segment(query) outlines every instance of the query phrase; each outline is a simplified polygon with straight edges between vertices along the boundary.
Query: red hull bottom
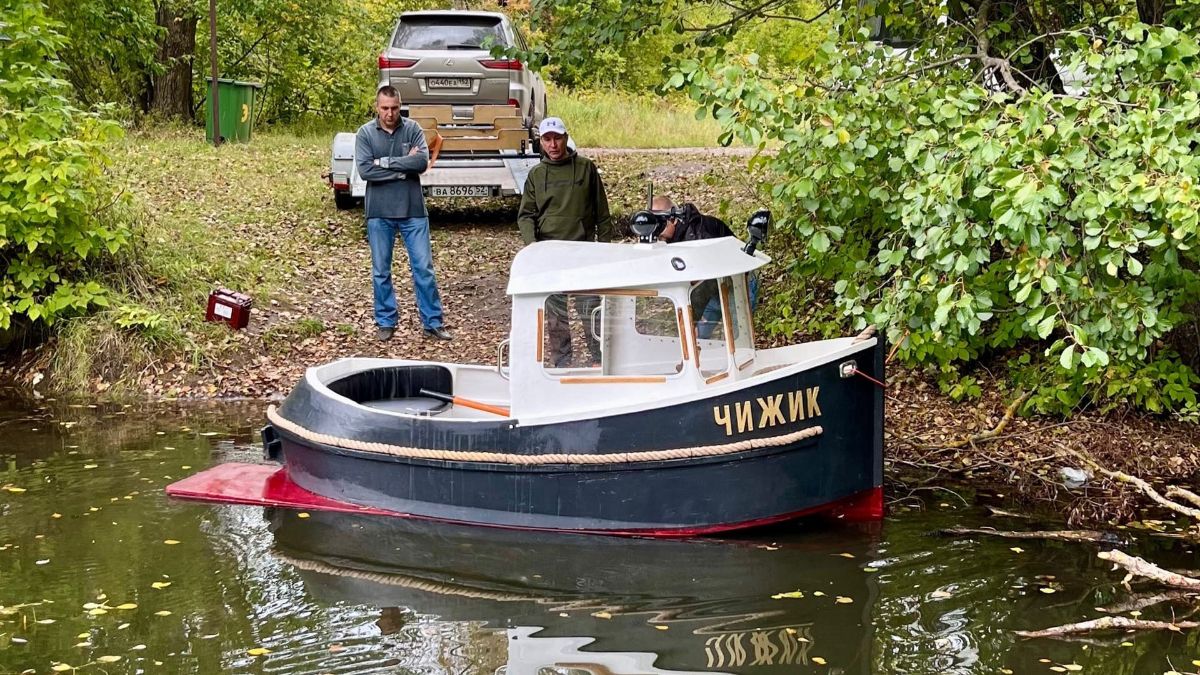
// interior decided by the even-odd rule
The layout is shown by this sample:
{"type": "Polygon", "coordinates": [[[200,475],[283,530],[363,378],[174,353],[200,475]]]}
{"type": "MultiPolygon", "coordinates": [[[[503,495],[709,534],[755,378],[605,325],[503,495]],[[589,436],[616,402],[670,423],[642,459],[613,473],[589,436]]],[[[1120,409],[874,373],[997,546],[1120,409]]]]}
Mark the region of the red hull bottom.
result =
{"type": "MultiPolygon", "coordinates": [[[[303,489],[290,480],[285,469],[274,465],[227,463],[213,467],[167,486],[166,493],[175,498],[207,502],[317,510],[439,520],[434,518],[363,506],[328,498],[303,489]]],[[[675,529],[635,530],[588,530],[589,533],[624,536],[684,537],[719,533],[771,525],[810,515],[823,514],[851,522],[876,521],[884,517],[883,487],[874,487],[841,500],[800,511],[750,521],[675,529]]],[[[489,523],[463,523],[488,526],[489,523]]]]}

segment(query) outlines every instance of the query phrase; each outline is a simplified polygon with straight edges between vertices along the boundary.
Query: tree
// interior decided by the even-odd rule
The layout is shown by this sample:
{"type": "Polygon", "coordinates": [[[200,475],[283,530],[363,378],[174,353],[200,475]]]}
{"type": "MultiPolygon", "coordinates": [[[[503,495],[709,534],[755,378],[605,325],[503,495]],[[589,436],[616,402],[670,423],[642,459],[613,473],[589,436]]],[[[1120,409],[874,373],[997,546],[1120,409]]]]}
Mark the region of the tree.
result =
{"type": "MultiPolygon", "coordinates": [[[[812,288],[812,280],[825,280],[845,321],[882,326],[904,361],[936,368],[947,391],[960,396],[979,391],[969,369],[982,359],[1000,359],[1018,386],[1034,390],[1029,407],[1066,411],[1082,404],[1131,402],[1151,410],[1196,410],[1197,375],[1173,347],[1173,329],[1195,322],[1200,294],[1197,253],[1200,164],[1200,49],[1196,41],[1198,3],[1064,2],[906,2],[845,10],[833,4],[800,14],[785,14],[785,2],[720,2],[725,12],[694,21],[698,4],[663,0],[609,14],[595,39],[619,39],[630,30],[691,32],[693,49],[667,64],[668,85],[685,91],[723,124],[724,135],[774,150],[757,159],[774,174],[769,189],[781,230],[795,238],[802,253],[792,265],[794,283],[812,288]],[[794,67],[765,68],[757,54],[731,48],[739,32],[763,22],[824,22],[826,39],[810,58],[794,67]],[[868,39],[873,18],[901,48],[868,39]]],[[[574,44],[586,29],[578,25],[562,31],[560,40],[574,44]]],[[[797,322],[775,322],[775,330],[793,330],[797,322]]]]}

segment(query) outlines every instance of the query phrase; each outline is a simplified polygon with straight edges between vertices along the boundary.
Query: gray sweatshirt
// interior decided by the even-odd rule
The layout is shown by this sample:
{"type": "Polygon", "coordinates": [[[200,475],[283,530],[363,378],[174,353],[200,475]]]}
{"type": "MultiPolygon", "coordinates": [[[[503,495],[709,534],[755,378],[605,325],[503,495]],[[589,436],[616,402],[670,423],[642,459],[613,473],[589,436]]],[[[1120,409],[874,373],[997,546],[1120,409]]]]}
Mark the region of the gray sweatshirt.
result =
{"type": "Polygon", "coordinates": [[[366,217],[401,218],[428,217],[418,176],[427,169],[429,153],[423,132],[419,124],[406,118],[400,118],[400,124],[393,133],[389,133],[380,126],[377,118],[359,127],[356,135],[355,156],[357,172],[367,183],[364,209],[366,217]],[[421,152],[411,156],[407,155],[413,146],[419,148],[421,152]]]}

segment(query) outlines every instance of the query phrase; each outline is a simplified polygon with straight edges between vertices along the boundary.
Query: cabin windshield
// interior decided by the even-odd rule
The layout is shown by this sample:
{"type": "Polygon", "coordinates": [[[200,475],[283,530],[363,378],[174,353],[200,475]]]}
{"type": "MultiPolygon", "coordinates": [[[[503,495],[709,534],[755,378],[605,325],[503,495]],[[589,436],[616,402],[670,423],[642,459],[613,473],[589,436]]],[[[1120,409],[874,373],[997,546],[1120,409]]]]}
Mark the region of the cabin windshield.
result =
{"type": "Polygon", "coordinates": [[[745,274],[734,277],[727,277],[699,282],[693,285],[690,296],[691,314],[696,324],[697,351],[700,355],[701,373],[708,378],[718,378],[733,368],[745,368],[754,358],[752,325],[750,319],[750,309],[745,274]]]}
{"type": "Polygon", "coordinates": [[[640,289],[618,289],[589,294],[568,293],[549,295],[540,311],[539,358],[545,371],[552,376],[638,376],[657,377],[674,376],[681,372],[687,354],[681,339],[683,312],[670,298],[661,296],[656,291],[640,289]]]}

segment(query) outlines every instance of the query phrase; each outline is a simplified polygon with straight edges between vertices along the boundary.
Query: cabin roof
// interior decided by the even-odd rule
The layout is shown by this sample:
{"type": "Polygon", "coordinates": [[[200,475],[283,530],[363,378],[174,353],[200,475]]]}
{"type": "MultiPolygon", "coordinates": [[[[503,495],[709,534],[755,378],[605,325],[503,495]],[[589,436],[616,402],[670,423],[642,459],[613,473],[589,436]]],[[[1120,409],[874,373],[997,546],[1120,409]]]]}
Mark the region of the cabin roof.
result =
{"type": "Polygon", "coordinates": [[[697,281],[735,275],[751,271],[769,262],[770,258],[758,251],[753,257],[742,252],[743,243],[732,236],[721,238],[677,243],[631,244],[581,242],[575,241],[542,241],[527,246],[517,253],[512,265],[507,291],[509,295],[538,294],[612,288],[632,288],[697,281]]]}

